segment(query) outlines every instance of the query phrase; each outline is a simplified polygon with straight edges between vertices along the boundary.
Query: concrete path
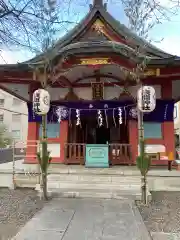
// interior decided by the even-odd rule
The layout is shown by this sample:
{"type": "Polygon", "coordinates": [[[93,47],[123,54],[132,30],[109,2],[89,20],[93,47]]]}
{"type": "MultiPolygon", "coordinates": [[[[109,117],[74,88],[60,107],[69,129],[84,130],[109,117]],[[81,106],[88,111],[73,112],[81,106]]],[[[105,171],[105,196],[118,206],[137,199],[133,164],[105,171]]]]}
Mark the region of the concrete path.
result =
{"type": "Polygon", "coordinates": [[[151,240],[150,236],[146,229],[139,212],[133,202],[129,201],[120,200],[82,199],[57,199],[50,202],[31,220],[25,225],[13,240],[63,240],[151,240]]]}

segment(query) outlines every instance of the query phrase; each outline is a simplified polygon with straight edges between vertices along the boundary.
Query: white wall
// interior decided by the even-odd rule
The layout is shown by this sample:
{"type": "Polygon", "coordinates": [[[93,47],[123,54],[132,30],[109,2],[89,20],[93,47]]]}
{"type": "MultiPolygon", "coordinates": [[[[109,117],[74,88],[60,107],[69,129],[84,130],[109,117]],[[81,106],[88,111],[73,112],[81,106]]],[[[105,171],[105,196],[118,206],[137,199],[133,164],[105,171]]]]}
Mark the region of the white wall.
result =
{"type": "Polygon", "coordinates": [[[0,91],[0,99],[4,99],[4,106],[0,105],[0,114],[4,114],[4,118],[3,122],[7,127],[9,131],[13,136],[13,130],[16,131],[20,131],[20,140],[25,141],[26,141],[27,137],[28,125],[28,112],[26,103],[18,99],[18,104],[19,105],[14,105],[14,99],[16,99],[18,98],[16,98],[8,93],[1,90],[0,91]],[[19,116],[19,121],[13,121],[13,114],[18,114],[19,116]]]}

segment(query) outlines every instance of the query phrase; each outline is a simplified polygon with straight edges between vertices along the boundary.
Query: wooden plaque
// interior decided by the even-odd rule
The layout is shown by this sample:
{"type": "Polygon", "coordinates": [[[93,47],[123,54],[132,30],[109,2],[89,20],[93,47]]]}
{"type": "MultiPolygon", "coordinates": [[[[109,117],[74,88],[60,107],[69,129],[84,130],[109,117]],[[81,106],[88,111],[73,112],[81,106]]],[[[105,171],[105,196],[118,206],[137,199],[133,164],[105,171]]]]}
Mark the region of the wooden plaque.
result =
{"type": "Polygon", "coordinates": [[[93,82],[92,85],[92,99],[95,100],[103,100],[104,98],[104,83],[102,82],[93,82]]]}

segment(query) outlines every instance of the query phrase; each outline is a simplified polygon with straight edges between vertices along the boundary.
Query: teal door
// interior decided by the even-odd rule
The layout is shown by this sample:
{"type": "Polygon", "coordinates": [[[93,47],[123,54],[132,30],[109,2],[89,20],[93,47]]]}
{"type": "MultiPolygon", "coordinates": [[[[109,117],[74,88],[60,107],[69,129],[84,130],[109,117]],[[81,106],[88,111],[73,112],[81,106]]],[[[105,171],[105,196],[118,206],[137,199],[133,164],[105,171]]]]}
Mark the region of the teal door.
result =
{"type": "Polygon", "coordinates": [[[108,148],[108,144],[87,144],[86,147],[86,157],[85,166],[88,167],[96,167],[105,168],[109,167],[109,159],[108,148]]]}

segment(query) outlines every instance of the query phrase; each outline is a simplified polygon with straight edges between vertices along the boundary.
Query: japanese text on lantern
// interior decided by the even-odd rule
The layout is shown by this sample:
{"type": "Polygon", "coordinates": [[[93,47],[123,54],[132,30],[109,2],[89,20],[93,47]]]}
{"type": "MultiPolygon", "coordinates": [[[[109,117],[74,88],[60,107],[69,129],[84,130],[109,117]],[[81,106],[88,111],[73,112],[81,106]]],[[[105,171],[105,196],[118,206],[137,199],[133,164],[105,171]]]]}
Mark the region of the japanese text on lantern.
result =
{"type": "Polygon", "coordinates": [[[151,92],[150,94],[150,89],[147,89],[147,88],[143,90],[144,93],[142,95],[143,99],[141,100],[143,100],[143,104],[142,109],[146,111],[149,111],[150,109],[150,102],[151,104],[150,100],[150,96],[151,92]]]}
{"type": "Polygon", "coordinates": [[[137,102],[139,110],[143,112],[151,112],[155,109],[156,105],[156,98],[155,89],[153,87],[149,86],[144,86],[140,88],[137,92],[137,102]]]}
{"type": "Polygon", "coordinates": [[[95,100],[102,100],[104,96],[104,86],[102,82],[94,82],[96,83],[92,83],[92,99],[95,100]]]}
{"type": "Polygon", "coordinates": [[[38,92],[36,92],[35,96],[34,94],[33,105],[33,112],[38,113],[40,112],[40,93],[38,92]]]}

